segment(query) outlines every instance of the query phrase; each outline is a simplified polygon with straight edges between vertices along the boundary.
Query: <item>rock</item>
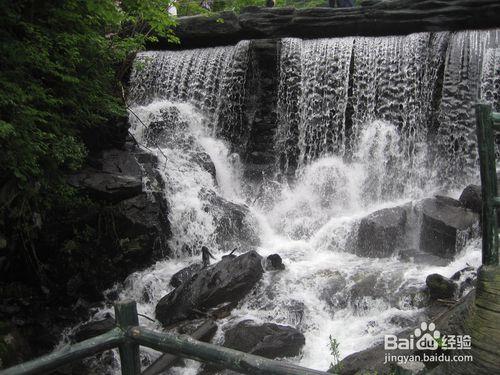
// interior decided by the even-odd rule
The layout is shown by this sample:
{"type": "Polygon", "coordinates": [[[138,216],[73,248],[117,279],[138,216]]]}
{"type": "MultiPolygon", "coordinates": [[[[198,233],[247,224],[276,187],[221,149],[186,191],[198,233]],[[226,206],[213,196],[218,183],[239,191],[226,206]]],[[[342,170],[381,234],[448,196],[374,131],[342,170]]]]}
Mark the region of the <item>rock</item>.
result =
{"type": "Polygon", "coordinates": [[[68,179],[69,184],[75,187],[86,190],[92,197],[109,201],[114,202],[133,197],[142,192],[142,169],[134,156],[128,151],[113,149],[102,151],[98,158],[91,158],[89,162],[90,166],[71,176],[68,179]]]}
{"type": "Polygon", "coordinates": [[[477,185],[468,185],[463,191],[460,196],[459,200],[464,207],[471,210],[476,213],[481,214],[482,210],[482,196],[481,187],[477,185]]]}
{"type": "Polygon", "coordinates": [[[324,301],[331,307],[335,309],[343,308],[347,306],[347,300],[346,296],[341,293],[345,290],[347,284],[345,279],[340,272],[335,272],[332,276],[327,282],[320,294],[320,299],[324,301]]]}
{"type": "MultiPolygon", "coordinates": [[[[379,374],[385,374],[394,373],[394,363],[384,363],[384,359],[387,351],[384,347],[384,343],[382,342],[368,349],[349,355],[340,362],[340,375],[346,375],[363,374],[367,372],[379,374]]],[[[475,293],[471,292],[459,303],[450,308],[440,312],[437,318],[433,321],[442,335],[452,335],[471,334],[464,326],[470,306],[473,305],[475,293]]],[[[390,351],[391,355],[397,356],[406,355],[404,356],[415,354],[415,352],[407,349],[396,349],[390,351]]],[[[399,338],[403,338],[407,339],[413,334],[416,327],[413,327],[395,335],[399,338]]],[[[445,372],[437,371],[436,374],[447,373],[451,374],[456,372],[445,372]]]]}
{"type": "Polygon", "coordinates": [[[476,287],[477,281],[477,272],[474,267],[468,266],[461,270],[456,272],[450,279],[454,281],[459,284],[459,289],[458,298],[462,297],[466,293],[471,289],[476,287]]]}
{"type": "Polygon", "coordinates": [[[74,187],[86,190],[93,198],[116,202],[136,196],[142,192],[142,179],[137,176],[129,176],[120,174],[106,173],[91,168],[87,168],[82,171],[69,177],[68,183],[74,187]]]}
{"type": "Polygon", "coordinates": [[[395,304],[399,309],[404,310],[421,309],[429,304],[429,292],[426,288],[420,287],[404,284],[394,295],[395,304]]]}
{"type": "Polygon", "coordinates": [[[272,254],[267,257],[266,262],[266,270],[283,270],[285,269],[285,265],[284,265],[281,257],[277,254],[272,254]]]}
{"type": "Polygon", "coordinates": [[[200,271],[196,276],[188,280],[159,301],[156,307],[156,317],[164,326],[196,316],[196,311],[206,312],[207,310],[225,302],[239,302],[254,286],[261,278],[264,271],[262,267],[262,257],[254,251],[250,251],[233,259],[221,261],[200,271]]]}
{"type": "Polygon", "coordinates": [[[434,198],[429,198],[423,200],[417,207],[417,211],[420,211],[422,218],[422,225],[420,235],[420,248],[424,251],[442,257],[449,258],[453,258],[457,251],[457,239],[461,231],[471,230],[473,226],[478,220],[478,215],[462,207],[456,205],[452,205],[448,202],[434,198]]]}
{"type": "Polygon", "coordinates": [[[121,237],[121,245],[125,252],[134,253],[138,256],[141,254],[153,254],[155,250],[164,251],[167,238],[171,235],[168,217],[168,208],[167,203],[162,194],[158,193],[149,194],[143,193],[138,196],[122,201],[116,206],[115,223],[118,233],[122,233],[128,237],[121,237]]]}
{"type": "Polygon", "coordinates": [[[404,316],[398,315],[391,317],[389,321],[390,324],[396,325],[400,327],[405,328],[415,325],[415,321],[414,320],[404,316]]]}
{"type": "Polygon", "coordinates": [[[432,274],[426,277],[426,283],[429,289],[430,295],[432,299],[453,299],[457,291],[457,284],[453,282],[453,281],[438,274],[432,274]]]}
{"type": "Polygon", "coordinates": [[[303,334],[297,330],[291,327],[271,323],[257,324],[251,320],[245,320],[240,322],[225,332],[224,346],[229,348],[261,356],[272,359],[286,357],[291,357],[299,355],[302,348],[305,344],[305,338],[303,334]]]}
{"type": "Polygon", "coordinates": [[[179,286],[184,282],[188,280],[192,277],[204,267],[201,263],[194,263],[182,269],[173,275],[170,281],[170,285],[175,288],[179,286]]]}
{"type": "Polygon", "coordinates": [[[401,207],[395,207],[377,211],[362,219],[359,226],[358,232],[357,245],[355,248],[356,255],[370,257],[387,257],[393,254],[396,249],[401,247],[405,241],[405,227],[407,220],[407,213],[405,209],[401,207]]]}
{"type": "Polygon", "coordinates": [[[192,157],[192,161],[199,165],[202,169],[206,170],[213,178],[216,183],[216,177],[216,168],[211,158],[207,153],[203,152],[196,152],[192,157]]]}
{"type": "Polygon", "coordinates": [[[122,150],[112,149],[103,151],[101,157],[102,165],[101,170],[106,173],[119,174],[140,178],[142,174],[141,168],[135,156],[131,152],[122,150]]]}
{"type": "Polygon", "coordinates": [[[200,192],[200,197],[204,202],[204,210],[213,214],[216,228],[215,231],[217,242],[227,248],[231,248],[243,245],[257,246],[261,242],[255,228],[258,227],[247,206],[234,203],[227,200],[219,196],[214,192],[203,188],[200,192]]]}
{"type": "Polygon", "coordinates": [[[191,336],[201,328],[203,327],[203,330],[200,335],[196,335],[196,339],[205,342],[209,342],[214,336],[218,328],[216,324],[213,320],[209,319],[197,319],[195,320],[183,322],[177,326],[176,325],[176,330],[179,334],[183,334],[191,336]]]}
{"type": "Polygon", "coordinates": [[[411,263],[430,265],[442,267],[448,265],[452,260],[448,258],[444,258],[431,254],[427,253],[414,249],[405,249],[407,250],[400,251],[398,255],[399,259],[405,262],[413,262],[411,263]]]}
{"type": "Polygon", "coordinates": [[[72,341],[76,342],[80,342],[100,335],[109,331],[114,328],[116,324],[115,319],[110,316],[108,316],[102,320],[92,321],[84,324],[76,329],[72,335],[72,341]]]}
{"type": "Polygon", "coordinates": [[[487,11],[477,7],[476,0],[451,0],[444,2],[429,2],[425,0],[413,0],[385,1],[365,0],[367,6],[344,9],[310,7],[301,9],[285,8],[246,7],[238,14],[231,12],[222,12],[209,15],[201,15],[179,18],[174,34],[180,38],[180,45],[170,43],[163,37],[149,49],[159,49],[164,48],[173,49],[182,48],[186,49],[224,45],[233,45],[244,39],[295,37],[304,38],[327,38],[347,36],[370,36],[405,35],[417,32],[493,28],[499,27],[500,5],[494,0],[485,0],[482,4],[487,11]]]}

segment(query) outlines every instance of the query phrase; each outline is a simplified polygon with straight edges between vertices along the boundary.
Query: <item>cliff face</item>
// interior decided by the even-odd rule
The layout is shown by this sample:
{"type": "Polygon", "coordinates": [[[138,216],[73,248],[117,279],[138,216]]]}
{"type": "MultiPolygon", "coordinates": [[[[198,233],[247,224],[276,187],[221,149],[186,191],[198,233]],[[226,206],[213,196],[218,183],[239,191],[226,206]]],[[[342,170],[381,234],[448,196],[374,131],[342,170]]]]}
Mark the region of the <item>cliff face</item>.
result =
{"type": "Polygon", "coordinates": [[[395,0],[391,1],[366,2],[365,6],[354,8],[310,8],[306,9],[247,7],[239,15],[232,12],[223,12],[209,16],[201,16],[180,17],[175,34],[180,38],[180,45],[170,45],[164,39],[150,48],[157,49],[185,49],[225,45],[232,45],[243,39],[259,39],[288,37],[311,38],[321,38],[351,36],[372,36],[405,35],[417,32],[434,31],[450,31],[472,29],[484,29],[500,27],[500,3],[495,0],[452,0],[446,1],[424,0],[395,0]]]}

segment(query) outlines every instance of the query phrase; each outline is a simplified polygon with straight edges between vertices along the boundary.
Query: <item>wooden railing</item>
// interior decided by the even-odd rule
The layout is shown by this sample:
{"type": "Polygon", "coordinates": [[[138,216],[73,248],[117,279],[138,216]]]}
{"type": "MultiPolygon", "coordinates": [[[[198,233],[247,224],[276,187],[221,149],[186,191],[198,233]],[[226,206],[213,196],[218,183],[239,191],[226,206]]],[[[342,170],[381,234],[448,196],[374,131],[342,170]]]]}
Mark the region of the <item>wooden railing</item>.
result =
{"type": "Polygon", "coordinates": [[[181,357],[209,363],[244,374],[297,375],[328,375],[327,373],[302,367],[285,362],[273,360],[199,341],[188,336],[169,333],[159,333],[139,326],[136,304],[133,300],[115,304],[115,314],[117,326],[105,334],[89,339],[44,356],[1,371],[0,375],[42,374],[109,349],[119,348],[122,375],[141,375],[139,352],[139,346],[145,346],[164,353],[169,353],[181,357]]]}
{"type": "Polygon", "coordinates": [[[500,197],[498,197],[497,180],[495,148],[495,135],[496,131],[500,131],[500,113],[496,113],[492,112],[491,106],[484,104],[476,104],[477,135],[481,177],[482,191],[482,261],[483,265],[499,266],[499,253],[498,248],[499,244],[497,216],[497,208],[500,207],[500,197]]]}

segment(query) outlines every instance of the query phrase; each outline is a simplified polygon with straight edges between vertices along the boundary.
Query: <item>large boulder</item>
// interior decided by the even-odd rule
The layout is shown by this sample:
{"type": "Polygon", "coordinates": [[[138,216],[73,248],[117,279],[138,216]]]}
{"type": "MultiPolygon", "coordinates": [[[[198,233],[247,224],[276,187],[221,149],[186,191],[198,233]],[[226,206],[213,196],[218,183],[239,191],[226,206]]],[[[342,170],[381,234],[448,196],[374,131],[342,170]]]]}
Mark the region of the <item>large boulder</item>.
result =
{"type": "Polygon", "coordinates": [[[422,225],[420,235],[420,246],[421,250],[446,258],[452,258],[460,249],[457,245],[457,241],[462,233],[471,229],[478,220],[477,214],[463,207],[460,202],[451,199],[429,198],[424,200],[416,207],[422,216],[422,225]]]}
{"type": "Polygon", "coordinates": [[[171,277],[170,284],[172,287],[176,288],[199,272],[203,267],[203,263],[193,263],[177,272],[171,277]]]}
{"type": "Polygon", "coordinates": [[[457,293],[458,285],[454,281],[447,278],[441,275],[437,274],[432,274],[426,277],[426,283],[429,289],[430,297],[433,299],[453,299],[457,293]]]}
{"type": "Polygon", "coordinates": [[[229,348],[261,356],[272,359],[286,357],[291,357],[299,355],[302,348],[305,344],[305,338],[303,334],[296,329],[289,326],[279,325],[271,323],[257,324],[251,320],[244,320],[227,330],[225,334],[224,346],[229,348]]]}
{"type": "Polygon", "coordinates": [[[473,211],[479,214],[482,212],[482,196],[481,187],[478,185],[468,185],[463,191],[460,196],[459,200],[464,207],[473,211]]]}
{"type": "Polygon", "coordinates": [[[194,277],[186,281],[173,291],[161,299],[156,306],[156,317],[163,325],[167,326],[176,322],[194,317],[198,312],[204,312],[224,302],[238,302],[248,293],[261,278],[264,271],[262,267],[262,257],[254,251],[250,251],[233,259],[227,259],[202,270],[194,277]]]}
{"type": "Polygon", "coordinates": [[[245,205],[233,203],[221,197],[213,191],[205,189],[200,190],[200,197],[204,202],[204,210],[212,214],[214,218],[214,222],[216,227],[215,232],[217,242],[227,248],[232,248],[243,245],[246,246],[256,246],[260,244],[260,240],[256,230],[257,226],[255,219],[251,214],[249,208],[245,205]]]}
{"type": "Polygon", "coordinates": [[[358,231],[357,244],[355,251],[356,255],[370,257],[387,257],[393,254],[395,250],[404,246],[405,238],[405,228],[407,221],[407,210],[403,207],[395,207],[381,210],[374,212],[361,220],[358,231]]]}
{"type": "Polygon", "coordinates": [[[98,158],[90,158],[88,167],[68,178],[69,184],[75,187],[87,191],[93,198],[114,202],[133,197],[142,192],[142,171],[140,165],[130,151],[111,149],[102,152],[98,158]]]}
{"type": "Polygon", "coordinates": [[[166,201],[161,193],[141,193],[140,195],[123,201],[116,205],[116,213],[114,217],[117,233],[120,233],[120,245],[125,252],[139,252],[145,254],[153,254],[153,250],[163,251],[167,240],[171,234],[168,216],[168,206],[166,201]]]}
{"type": "Polygon", "coordinates": [[[108,201],[114,202],[133,197],[141,193],[142,189],[142,181],[140,177],[127,175],[102,172],[92,168],[87,168],[78,173],[69,177],[68,181],[70,185],[87,191],[91,197],[108,201]]]}
{"type": "Polygon", "coordinates": [[[88,322],[78,327],[73,333],[71,337],[74,342],[79,342],[98,336],[107,332],[115,328],[116,324],[115,319],[110,316],[106,316],[105,318],[98,320],[88,322]]]}

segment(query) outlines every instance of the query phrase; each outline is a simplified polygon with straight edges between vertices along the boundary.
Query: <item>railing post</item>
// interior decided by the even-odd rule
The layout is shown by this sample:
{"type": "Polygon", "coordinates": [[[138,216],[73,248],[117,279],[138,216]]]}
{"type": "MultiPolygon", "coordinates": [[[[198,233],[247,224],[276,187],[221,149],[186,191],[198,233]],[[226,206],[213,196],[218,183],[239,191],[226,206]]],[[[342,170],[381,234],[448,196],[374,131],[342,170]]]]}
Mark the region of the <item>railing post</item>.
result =
{"type": "MultiPolygon", "coordinates": [[[[123,375],[140,375],[141,368],[140,366],[139,345],[128,339],[119,346],[121,369],[123,375]]],[[[118,327],[125,331],[132,326],[138,326],[138,318],[136,305],[136,301],[126,301],[115,304],[115,316],[118,327]]]]}
{"type": "Polygon", "coordinates": [[[480,104],[476,104],[477,136],[481,176],[482,190],[482,263],[485,265],[498,265],[498,247],[497,218],[496,208],[494,200],[497,196],[497,182],[495,152],[495,136],[493,127],[492,111],[490,105],[480,104]]]}

